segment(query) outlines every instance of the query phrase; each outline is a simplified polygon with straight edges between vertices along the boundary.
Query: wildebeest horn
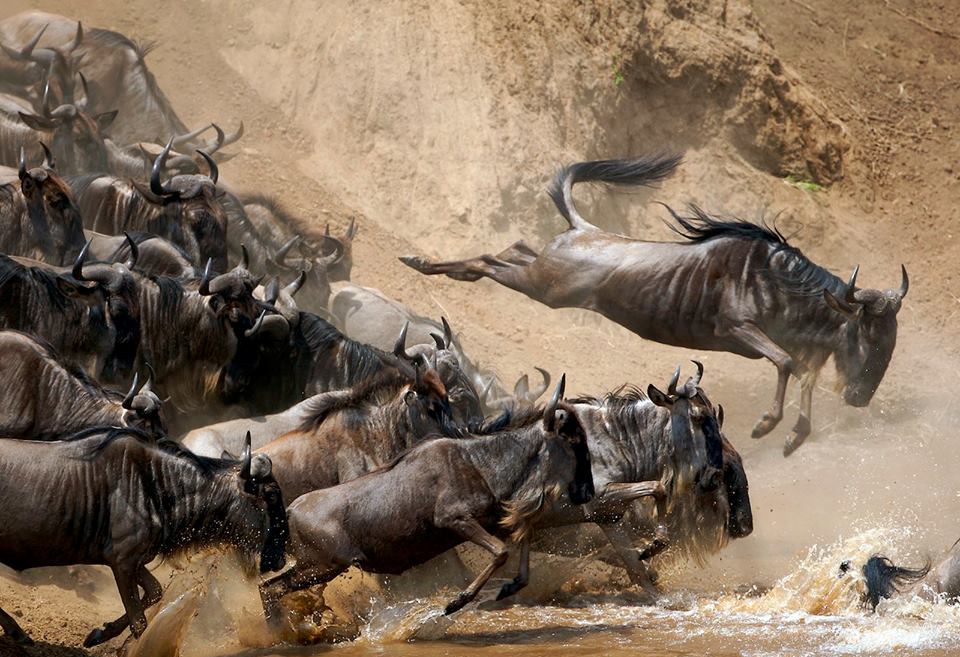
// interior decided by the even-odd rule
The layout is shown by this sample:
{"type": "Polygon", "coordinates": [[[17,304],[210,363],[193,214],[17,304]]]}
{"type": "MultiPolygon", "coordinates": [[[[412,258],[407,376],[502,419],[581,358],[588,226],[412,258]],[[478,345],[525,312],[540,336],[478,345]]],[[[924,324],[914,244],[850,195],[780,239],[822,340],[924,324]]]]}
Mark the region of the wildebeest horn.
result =
{"type": "Polygon", "coordinates": [[[441,315],[441,321],[443,328],[443,333],[445,344],[448,349],[453,342],[453,334],[450,325],[445,317],[441,315]]]}
{"type": "Polygon", "coordinates": [[[87,241],[76,259],[71,272],[72,276],[77,280],[84,280],[83,275],[83,264],[87,256],[90,247],[92,243],[92,239],[87,241]]]}
{"type": "Polygon", "coordinates": [[[674,396],[678,395],[676,387],[679,380],[680,372],[680,366],[678,365],[669,383],[668,388],[668,395],[674,396]]]}
{"type": "Polygon", "coordinates": [[[330,236],[330,229],[329,222],[327,222],[325,226],[324,232],[324,236],[330,236]]]}
{"type": "Polygon", "coordinates": [[[136,395],[139,377],[138,373],[135,372],[131,387],[121,403],[123,409],[132,410],[132,403],[136,395]]]}
{"type": "Polygon", "coordinates": [[[296,278],[283,289],[292,297],[296,295],[303,285],[307,276],[306,271],[301,270],[296,278]]]}
{"type": "Polygon", "coordinates": [[[271,277],[270,279],[264,288],[263,294],[265,303],[269,305],[275,305],[280,293],[279,281],[277,277],[271,277]]]}
{"type": "Polygon", "coordinates": [[[699,361],[695,360],[690,360],[697,368],[697,375],[693,378],[688,381],[688,384],[692,382],[695,387],[698,387],[701,381],[704,372],[704,368],[703,364],[699,361]]]}
{"type": "Polygon", "coordinates": [[[241,462],[240,477],[244,479],[249,479],[251,475],[251,454],[252,440],[250,431],[248,430],[245,437],[245,444],[241,458],[241,462]]]}
{"type": "Polygon", "coordinates": [[[151,171],[150,184],[150,188],[153,193],[158,196],[172,195],[172,191],[167,189],[161,184],[160,175],[173,144],[173,139],[170,139],[164,148],[155,160],[151,171]]]}
{"type": "Polygon", "coordinates": [[[438,370],[438,351],[435,350],[432,357],[430,366],[431,365],[432,369],[437,370],[438,370]]]}
{"type": "Polygon", "coordinates": [[[225,139],[224,131],[215,123],[211,123],[216,133],[216,137],[205,145],[204,149],[211,155],[221,148],[225,139]]]}
{"type": "Polygon", "coordinates": [[[27,176],[27,172],[25,158],[25,152],[23,147],[21,146],[19,154],[18,171],[18,175],[20,180],[24,180],[27,176]]]}
{"type": "Polygon", "coordinates": [[[529,401],[533,402],[535,401],[546,392],[550,385],[551,379],[549,372],[539,367],[534,367],[541,375],[543,380],[541,385],[529,392],[527,397],[529,401]]]}
{"type": "Polygon", "coordinates": [[[347,239],[353,240],[357,232],[356,221],[355,217],[351,217],[350,223],[347,230],[346,235],[347,239]]]}
{"type": "Polygon", "coordinates": [[[245,337],[250,338],[255,337],[262,327],[267,312],[266,310],[262,310],[260,315],[257,320],[251,328],[245,331],[245,337]]]}
{"type": "Polygon", "coordinates": [[[30,59],[34,49],[46,30],[49,26],[49,24],[45,24],[29,42],[18,51],[11,48],[1,43],[0,46],[12,59],[18,60],[25,59],[30,59]]]}
{"type": "Polygon", "coordinates": [[[909,287],[909,279],[905,265],[901,265],[902,273],[902,279],[898,294],[901,299],[905,297],[908,291],[909,287]]]}
{"type": "Polygon", "coordinates": [[[177,148],[191,141],[204,132],[212,127],[214,124],[208,124],[191,132],[176,136],[171,139],[172,145],[177,148]]]}
{"type": "Polygon", "coordinates": [[[859,270],[859,264],[854,269],[847,285],[844,300],[849,304],[858,303],[855,298],[856,288],[856,281],[859,270]]]}
{"type": "Polygon", "coordinates": [[[446,347],[442,336],[434,332],[431,332],[430,335],[434,340],[436,347],[437,351],[446,349],[446,347]]]}
{"type": "Polygon", "coordinates": [[[81,82],[81,86],[84,95],[84,99],[82,103],[76,103],[78,108],[85,111],[92,106],[88,81],[82,72],[78,71],[77,74],[79,77],[81,82]]]}
{"type": "Polygon", "coordinates": [[[421,367],[421,361],[416,361],[413,363],[415,374],[415,389],[420,390],[423,386],[423,370],[427,365],[424,356],[423,362],[421,367]]]}
{"type": "Polygon", "coordinates": [[[74,50],[79,46],[83,39],[84,35],[81,21],[78,21],[77,25],[77,29],[75,37],[72,43],[69,47],[70,51],[74,50]]]}
{"type": "Polygon", "coordinates": [[[409,359],[410,357],[406,352],[405,346],[407,334],[409,327],[409,321],[406,321],[403,326],[394,347],[393,351],[393,355],[403,358],[409,359]]]}
{"type": "Polygon", "coordinates": [[[243,136],[244,132],[244,124],[241,119],[238,129],[233,133],[224,137],[222,141],[221,147],[229,145],[236,142],[243,136]]]}
{"type": "Polygon", "coordinates": [[[343,257],[346,251],[344,244],[337,238],[325,234],[324,239],[325,244],[333,244],[333,250],[329,255],[323,256],[322,261],[327,268],[339,262],[343,257]]]}
{"type": "Polygon", "coordinates": [[[241,244],[241,267],[246,270],[249,270],[249,264],[250,260],[248,251],[245,244],[241,244]]]}
{"type": "Polygon", "coordinates": [[[139,247],[128,232],[124,231],[124,235],[130,247],[130,256],[125,263],[125,266],[130,269],[134,268],[139,257],[139,247]]]}
{"type": "Polygon", "coordinates": [[[290,326],[286,319],[280,315],[266,315],[267,311],[263,310],[257,321],[252,328],[248,329],[244,334],[246,338],[253,338],[262,333],[274,337],[285,337],[289,332],[290,326]]]}
{"type": "Polygon", "coordinates": [[[491,376],[488,382],[487,382],[479,396],[482,401],[488,399],[489,394],[494,382],[494,378],[495,377],[491,376]]]}
{"type": "Polygon", "coordinates": [[[544,418],[547,431],[554,431],[556,422],[556,413],[557,407],[564,394],[565,388],[565,372],[561,377],[556,389],[544,410],[544,418]]]}
{"type": "Polygon", "coordinates": [[[44,153],[44,161],[43,166],[49,169],[54,170],[56,169],[56,164],[52,154],[49,148],[43,141],[38,141],[44,153]]]}
{"type": "Polygon", "coordinates": [[[208,176],[213,183],[217,184],[219,171],[216,163],[212,157],[202,149],[196,149],[196,151],[206,162],[208,166],[209,172],[208,176]]]}
{"type": "Polygon", "coordinates": [[[209,285],[212,275],[212,258],[208,258],[198,289],[198,293],[202,296],[209,296],[211,293],[209,289],[209,285]]]}
{"type": "Polygon", "coordinates": [[[59,106],[50,113],[50,118],[63,118],[72,119],[76,117],[78,111],[76,106],[70,103],[66,103],[59,106]]]}
{"type": "Polygon", "coordinates": [[[295,235],[279,248],[274,255],[274,259],[277,264],[283,265],[285,259],[289,252],[297,243],[301,238],[300,234],[295,235]]]}

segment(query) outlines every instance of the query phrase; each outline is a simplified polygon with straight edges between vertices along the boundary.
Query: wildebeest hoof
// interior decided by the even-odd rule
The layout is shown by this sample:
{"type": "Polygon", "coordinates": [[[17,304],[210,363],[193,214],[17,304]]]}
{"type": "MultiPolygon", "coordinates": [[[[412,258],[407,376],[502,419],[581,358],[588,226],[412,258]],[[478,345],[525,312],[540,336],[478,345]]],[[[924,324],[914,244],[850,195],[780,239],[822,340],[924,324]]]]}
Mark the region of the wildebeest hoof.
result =
{"type": "Polygon", "coordinates": [[[457,597],[446,606],[444,613],[446,615],[452,614],[461,609],[470,601],[471,597],[465,593],[460,593],[457,597]]]}
{"type": "Polygon", "coordinates": [[[751,434],[752,438],[757,439],[761,438],[767,435],[776,427],[780,420],[765,414],[756,424],[753,429],[751,434]]]}
{"type": "Polygon", "coordinates": [[[788,457],[801,445],[805,442],[807,435],[805,434],[800,434],[792,433],[785,442],[783,449],[783,453],[784,457],[788,457]]]}
{"type": "Polygon", "coordinates": [[[638,553],[638,557],[640,561],[648,561],[662,552],[668,545],[667,541],[661,538],[655,538],[649,545],[638,553]]]}
{"type": "Polygon", "coordinates": [[[19,645],[24,646],[31,646],[35,644],[33,640],[27,633],[22,630],[19,630],[8,635],[13,641],[19,645]]]}
{"type": "Polygon", "coordinates": [[[104,632],[103,628],[96,628],[88,634],[83,643],[83,648],[90,648],[105,642],[104,632]]]}
{"type": "Polygon", "coordinates": [[[518,578],[504,584],[501,588],[497,596],[496,600],[502,600],[513,595],[526,586],[526,583],[521,581],[518,578]]]}

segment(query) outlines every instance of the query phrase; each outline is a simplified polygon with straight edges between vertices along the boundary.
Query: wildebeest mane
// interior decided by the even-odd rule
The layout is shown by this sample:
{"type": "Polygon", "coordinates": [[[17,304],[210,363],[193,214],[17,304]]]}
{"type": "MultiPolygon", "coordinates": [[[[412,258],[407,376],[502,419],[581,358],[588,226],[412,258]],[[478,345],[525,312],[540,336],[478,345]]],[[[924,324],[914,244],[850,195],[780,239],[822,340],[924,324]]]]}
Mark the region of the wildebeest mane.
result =
{"type": "Polygon", "coordinates": [[[359,381],[369,378],[386,367],[379,351],[365,344],[353,340],[345,336],[334,326],[319,316],[302,310],[299,317],[300,331],[311,354],[321,354],[335,348],[339,349],[338,361],[341,368],[350,372],[353,379],[359,381]]]}
{"type": "Polygon", "coordinates": [[[719,238],[730,238],[748,241],[761,241],[772,245],[763,270],[785,291],[802,296],[820,296],[825,289],[841,298],[846,294],[847,284],[826,269],[807,258],[800,249],[790,244],[775,224],[771,225],[761,220],[760,224],[738,219],[721,219],[710,215],[694,203],[688,206],[692,216],[683,216],[664,204],[677,225],[667,224],[670,229],[688,241],[699,243],[719,238]],[[782,256],[776,264],[774,260],[777,255],[782,256]]]}
{"type": "Polygon", "coordinates": [[[82,457],[86,459],[94,459],[101,455],[111,444],[124,438],[131,438],[150,448],[155,448],[164,453],[184,460],[192,464],[206,477],[210,477],[219,472],[235,467],[239,463],[235,460],[215,458],[198,455],[173,440],[166,438],[155,440],[146,432],[132,427],[96,426],[83,429],[61,439],[66,442],[76,442],[97,436],[101,436],[100,440],[94,442],[82,457]]]}
{"type": "Polygon", "coordinates": [[[284,226],[293,231],[298,230],[300,222],[291,214],[274,198],[260,193],[252,192],[237,195],[243,205],[258,205],[266,208],[284,226]]]}
{"type": "Polygon", "coordinates": [[[467,428],[470,435],[483,436],[508,430],[526,427],[543,418],[543,405],[516,405],[508,402],[502,409],[499,415],[485,420],[480,425],[472,425],[467,428]]]}
{"type": "Polygon", "coordinates": [[[365,403],[375,401],[380,392],[387,390],[396,390],[410,383],[409,379],[396,370],[385,370],[365,379],[356,385],[341,392],[346,394],[328,393],[322,393],[317,403],[309,408],[307,418],[306,416],[297,430],[306,432],[314,430],[328,417],[333,413],[340,410],[356,407],[365,403]]]}
{"type": "Polygon", "coordinates": [[[61,311],[66,308],[69,300],[61,291],[57,282],[59,274],[40,267],[27,267],[0,253],[0,290],[14,278],[21,278],[30,281],[34,287],[44,291],[49,301],[57,311],[61,311]]]}
{"type": "Polygon", "coordinates": [[[910,568],[897,566],[887,557],[880,555],[872,555],[862,569],[865,580],[867,590],[862,599],[864,606],[869,605],[875,610],[881,598],[888,598],[899,591],[902,586],[915,583],[923,579],[928,573],[931,567],[929,563],[919,568],[910,568]]]}

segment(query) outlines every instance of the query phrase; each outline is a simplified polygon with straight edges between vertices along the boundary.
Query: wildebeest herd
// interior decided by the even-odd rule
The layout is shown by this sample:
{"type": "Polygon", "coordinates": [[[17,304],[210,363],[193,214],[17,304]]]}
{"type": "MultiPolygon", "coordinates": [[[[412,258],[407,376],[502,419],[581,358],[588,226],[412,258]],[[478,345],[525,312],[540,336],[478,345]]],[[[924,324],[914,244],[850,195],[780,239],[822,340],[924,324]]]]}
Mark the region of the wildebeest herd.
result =
{"type": "MultiPolygon", "coordinates": [[[[355,220],[342,234],[306,234],[299,221],[268,196],[232,189],[219,178],[219,165],[244,128],[228,134],[214,123],[191,130],[179,119],[143,60],[151,47],[65,17],[30,11],[0,22],[0,413],[0,500],[31,499],[31,505],[0,504],[0,562],[14,569],[97,563],[111,567],[126,613],[88,634],[87,647],[147,626],[144,610],[160,600],[161,586],[146,567],[160,555],[231,545],[259,567],[265,617],[282,626],[281,598],[289,592],[325,584],[352,565],[374,573],[398,573],[469,541],[491,554],[488,566],[445,609],[450,614],[468,604],[516,545],[520,571],[498,594],[509,597],[527,583],[531,550],[565,551],[550,535],[556,526],[598,524],[634,584],[656,596],[651,560],[666,549],[702,558],[754,529],[744,462],[723,432],[723,412],[703,390],[703,365],[682,382],[679,367],[663,389],[629,383],[608,394],[567,399],[564,375],[541,406],[553,378],[540,368],[536,385],[525,375],[511,388],[470,358],[447,320],[428,320],[376,290],[350,284],[355,220]]],[[[898,289],[871,291],[834,277],[767,226],[717,219],[694,207],[690,217],[673,214],[679,243],[646,242],[604,232],[581,217],[572,202],[572,188],[581,181],[647,186],[668,176],[681,162],[674,155],[576,163],[561,170],[548,192],[570,227],[539,252],[521,241],[496,255],[448,263],[404,256],[404,262],[424,273],[471,281],[487,276],[549,306],[591,308],[647,339],[693,349],[720,350],[773,361],[779,371],[775,401],[753,431],[760,438],[780,422],[789,377],[801,379],[801,414],[784,450],[792,453],[811,432],[809,404],[819,369],[833,355],[848,404],[864,406],[877,390],[895,346],[898,310],[909,285],[905,268],[898,289]]],[[[31,641],[13,618],[0,609],[0,627],[17,642],[31,641]]]]}

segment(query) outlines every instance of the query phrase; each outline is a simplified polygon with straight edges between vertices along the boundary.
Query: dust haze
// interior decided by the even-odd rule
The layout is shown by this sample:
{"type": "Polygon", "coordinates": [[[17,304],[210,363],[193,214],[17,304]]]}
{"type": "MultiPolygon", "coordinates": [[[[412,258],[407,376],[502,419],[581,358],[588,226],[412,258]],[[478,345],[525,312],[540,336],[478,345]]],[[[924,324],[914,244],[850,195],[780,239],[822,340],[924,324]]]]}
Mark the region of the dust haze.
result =
{"type": "MultiPolygon", "coordinates": [[[[706,365],[704,387],[726,410],[725,432],[744,457],[756,521],[753,536],[734,542],[705,568],[666,573],[665,588],[722,591],[748,584],[769,586],[795,570],[814,545],[829,546],[880,527],[891,538],[890,557],[914,559],[941,554],[960,535],[957,443],[960,412],[954,387],[960,360],[958,277],[960,130],[960,41],[939,39],[878,3],[868,13],[855,1],[693,0],[578,5],[444,0],[430,3],[289,0],[281,5],[221,0],[194,3],[42,1],[7,0],[2,16],[34,7],[159,44],[146,61],[185,123],[247,124],[239,155],[220,168],[232,186],[274,195],[313,232],[359,219],[352,282],[378,288],[427,316],[448,316],[469,354],[510,382],[536,365],[568,377],[568,393],[598,394],[625,383],[664,386],[676,365],[697,357],[706,365]],[[886,377],[868,409],[847,408],[833,390],[833,366],[828,364],[813,402],[813,436],[789,460],[781,456],[782,443],[796,417],[800,386],[791,381],[783,423],[768,437],[752,441],[749,430],[773,398],[776,370],[769,364],[720,353],[695,353],[648,342],[589,312],[547,308],[486,280],[472,284],[419,275],[396,261],[401,254],[454,257],[499,251],[521,237],[537,247],[564,227],[543,189],[560,163],[665,150],[686,151],[679,174],[656,190],[633,193],[577,188],[580,212],[602,228],[648,239],[672,239],[659,200],[679,209],[692,201],[717,214],[772,220],[811,258],[844,278],[860,263],[863,286],[897,287],[901,262],[910,271],[911,287],[899,317],[899,341],[886,377]],[[807,191],[784,181],[791,172],[826,186],[823,191],[807,191]]],[[[90,602],[45,585],[37,598],[74,605],[81,624],[121,609],[109,585],[90,602]]],[[[56,615],[41,603],[23,602],[24,618],[42,624],[56,615]]],[[[930,23],[947,19],[925,0],[910,7],[930,23]]],[[[0,594],[7,599],[25,588],[15,580],[0,579],[0,594]]]]}

